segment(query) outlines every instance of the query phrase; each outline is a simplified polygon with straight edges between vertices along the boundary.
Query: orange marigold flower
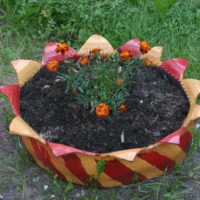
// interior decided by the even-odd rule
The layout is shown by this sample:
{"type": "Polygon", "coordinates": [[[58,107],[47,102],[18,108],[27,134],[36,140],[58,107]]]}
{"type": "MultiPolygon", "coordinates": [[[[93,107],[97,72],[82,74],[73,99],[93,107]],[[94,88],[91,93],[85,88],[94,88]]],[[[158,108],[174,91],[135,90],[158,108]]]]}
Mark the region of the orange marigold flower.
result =
{"type": "Polygon", "coordinates": [[[103,103],[101,103],[97,105],[96,108],[96,115],[101,118],[103,118],[109,115],[110,111],[110,110],[109,106],[103,103]]]}
{"type": "Polygon", "coordinates": [[[69,46],[65,43],[59,43],[56,48],[55,51],[58,53],[62,53],[63,54],[69,50],[69,46]]]}
{"type": "Polygon", "coordinates": [[[100,53],[101,49],[99,48],[95,48],[90,51],[90,55],[93,56],[98,53],[100,53]]]}
{"type": "Polygon", "coordinates": [[[128,107],[124,104],[121,104],[119,108],[120,111],[127,111],[128,107]]]}
{"type": "Polygon", "coordinates": [[[122,51],[120,54],[121,59],[125,61],[127,60],[130,61],[132,57],[132,55],[130,51],[122,51]]]}
{"type": "Polygon", "coordinates": [[[144,41],[143,41],[141,42],[140,43],[140,50],[145,53],[146,53],[150,50],[150,46],[148,42],[144,41]]]}
{"type": "Polygon", "coordinates": [[[54,60],[50,61],[47,65],[47,69],[51,72],[56,72],[58,70],[59,66],[59,65],[58,61],[54,60]]]}
{"type": "Polygon", "coordinates": [[[79,62],[82,66],[83,65],[90,63],[89,62],[88,56],[82,56],[81,58],[80,56],[79,62]]]}
{"type": "Polygon", "coordinates": [[[121,86],[123,84],[123,80],[121,79],[119,79],[115,82],[117,82],[117,85],[121,86]]]}

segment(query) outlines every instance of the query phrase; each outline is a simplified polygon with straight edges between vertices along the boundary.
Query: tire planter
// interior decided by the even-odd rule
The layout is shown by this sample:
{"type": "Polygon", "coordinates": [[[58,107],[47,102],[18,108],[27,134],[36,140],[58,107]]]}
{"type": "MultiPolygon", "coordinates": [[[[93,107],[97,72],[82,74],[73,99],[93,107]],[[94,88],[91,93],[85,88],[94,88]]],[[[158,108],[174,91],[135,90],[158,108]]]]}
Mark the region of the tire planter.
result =
{"type": "MultiPolygon", "coordinates": [[[[19,136],[27,150],[40,167],[52,172],[59,177],[80,185],[90,185],[91,177],[97,186],[107,188],[133,183],[133,178],[137,181],[141,181],[160,176],[168,170],[170,170],[186,157],[192,143],[192,130],[195,126],[195,120],[200,117],[200,105],[195,104],[200,91],[200,80],[184,79],[184,73],[188,65],[187,59],[175,58],[162,62],[161,63],[162,47],[154,47],[147,53],[141,56],[140,52],[139,39],[132,39],[120,47],[121,50],[127,50],[143,58],[147,58],[153,64],[161,67],[177,80],[181,83],[190,103],[190,109],[188,114],[181,127],[176,131],[154,144],[143,148],[131,149],[101,154],[85,151],[65,145],[53,143],[46,141],[37,134],[20,116],[20,87],[28,80],[44,65],[53,59],[60,61],[64,59],[63,55],[54,53],[55,48],[58,43],[49,43],[46,45],[42,64],[32,60],[17,60],[11,62],[16,72],[18,80],[18,84],[14,85],[8,85],[0,86],[0,93],[8,97],[10,101],[15,116],[10,125],[10,133],[19,136]],[[97,163],[102,160],[106,161],[103,171],[100,175],[97,172],[97,163]]],[[[72,59],[76,58],[78,54],[86,54],[94,48],[100,48],[106,54],[113,54],[115,51],[109,42],[101,36],[97,35],[92,35],[77,53],[72,47],[65,55],[67,59],[72,59]]]]}

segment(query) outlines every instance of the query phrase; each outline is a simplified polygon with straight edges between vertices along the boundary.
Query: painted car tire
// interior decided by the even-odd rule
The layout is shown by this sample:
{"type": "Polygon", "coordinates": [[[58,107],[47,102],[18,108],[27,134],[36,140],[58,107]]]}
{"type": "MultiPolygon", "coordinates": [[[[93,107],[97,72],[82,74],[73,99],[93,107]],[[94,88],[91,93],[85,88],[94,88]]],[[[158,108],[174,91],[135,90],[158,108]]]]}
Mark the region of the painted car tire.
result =
{"type": "MultiPolygon", "coordinates": [[[[196,105],[197,98],[200,93],[200,80],[184,79],[184,73],[188,65],[187,59],[175,58],[162,62],[161,63],[162,47],[154,47],[146,54],[140,55],[139,39],[132,39],[120,47],[121,50],[127,50],[143,58],[147,58],[153,64],[161,67],[177,80],[181,83],[190,103],[190,109],[188,114],[181,127],[176,131],[154,144],[147,147],[134,149],[124,150],[108,153],[96,153],[85,151],[68,146],[49,142],[40,137],[20,116],[20,87],[28,80],[44,65],[53,59],[60,61],[64,59],[63,55],[59,55],[55,54],[55,48],[58,43],[49,43],[46,45],[42,64],[32,60],[21,60],[11,61],[16,72],[18,80],[18,85],[8,85],[0,86],[0,92],[9,98],[15,116],[10,125],[10,133],[19,136],[23,142],[26,148],[38,165],[47,170],[52,172],[59,177],[80,185],[89,185],[92,179],[97,186],[106,188],[118,186],[126,184],[130,184],[134,181],[141,181],[160,176],[168,170],[170,170],[186,157],[192,143],[192,134],[191,132],[195,125],[195,120],[200,117],[200,105],[196,105]],[[97,163],[105,159],[105,166],[101,175],[97,174],[97,163]]],[[[69,52],[64,57],[70,59],[76,58],[78,54],[87,54],[91,49],[96,48],[102,49],[102,53],[109,54],[115,53],[115,51],[109,42],[101,36],[97,35],[92,35],[77,53],[72,47],[69,52]]]]}

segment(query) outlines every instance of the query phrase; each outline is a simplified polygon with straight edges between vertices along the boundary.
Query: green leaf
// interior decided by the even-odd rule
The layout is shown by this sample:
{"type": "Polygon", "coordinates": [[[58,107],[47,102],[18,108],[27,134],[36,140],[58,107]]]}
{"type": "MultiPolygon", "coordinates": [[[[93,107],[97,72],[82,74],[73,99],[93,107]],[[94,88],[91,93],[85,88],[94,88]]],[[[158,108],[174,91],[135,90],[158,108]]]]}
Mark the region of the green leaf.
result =
{"type": "Polygon", "coordinates": [[[99,177],[103,172],[106,164],[106,161],[104,160],[100,160],[102,161],[98,161],[96,167],[97,173],[99,177]]]}

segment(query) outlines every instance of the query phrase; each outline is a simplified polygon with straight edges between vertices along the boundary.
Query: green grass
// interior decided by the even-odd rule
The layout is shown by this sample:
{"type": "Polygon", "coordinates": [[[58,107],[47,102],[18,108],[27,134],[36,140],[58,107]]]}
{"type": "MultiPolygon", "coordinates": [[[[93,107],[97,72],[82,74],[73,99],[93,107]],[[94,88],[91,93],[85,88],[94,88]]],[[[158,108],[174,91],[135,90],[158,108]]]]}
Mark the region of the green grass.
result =
{"type": "MultiPolygon", "coordinates": [[[[33,58],[39,52],[46,41],[57,40],[69,42],[74,47],[79,48],[91,34],[97,33],[103,35],[112,43],[115,48],[122,44],[126,41],[134,37],[138,37],[151,42],[152,46],[159,45],[164,46],[163,59],[168,59],[174,57],[180,57],[187,58],[190,62],[190,67],[186,75],[195,78],[200,78],[199,56],[200,52],[200,47],[197,45],[200,38],[200,9],[199,11],[200,2],[197,0],[183,1],[179,0],[151,0],[146,2],[134,0],[97,1],[82,0],[70,2],[62,1],[56,5],[54,0],[49,0],[44,3],[38,0],[27,3],[23,0],[19,0],[14,6],[11,0],[2,0],[4,12],[1,18],[4,25],[0,32],[1,55],[2,65],[7,70],[8,61],[19,57],[24,58],[33,58]],[[48,13],[48,17],[43,16],[44,11],[48,13]]],[[[42,57],[37,57],[40,61],[42,57]]]]}
{"type": "MultiPolygon", "coordinates": [[[[0,84],[5,80],[7,76],[14,73],[9,62],[12,60],[20,58],[41,60],[42,56],[42,49],[47,41],[65,41],[77,49],[83,44],[90,35],[95,34],[100,34],[107,38],[115,48],[134,37],[149,41],[152,46],[160,45],[164,47],[163,56],[163,60],[175,57],[179,57],[188,59],[190,64],[185,77],[200,79],[200,0],[194,0],[187,1],[177,0],[151,0],[147,1],[131,0],[110,0],[106,1],[84,0],[67,1],[63,0],[58,1],[52,0],[42,1],[38,0],[30,1],[20,0],[13,4],[11,0],[1,0],[0,11],[0,84]]],[[[198,185],[200,184],[197,172],[200,167],[200,163],[192,164],[189,157],[184,164],[180,165],[170,173],[160,178],[155,179],[146,182],[109,190],[99,190],[95,188],[83,189],[87,192],[82,199],[86,200],[107,199],[123,199],[123,195],[129,195],[130,199],[139,200],[149,200],[147,199],[166,200],[183,199],[184,194],[187,193],[187,182],[191,181],[198,185]]],[[[18,154],[9,158],[9,162],[3,163],[5,176],[0,181],[0,190],[12,183],[12,175],[16,178],[15,183],[19,188],[19,192],[23,198],[27,181],[23,173],[24,166],[19,165],[19,163],[24,163],[23,154],[18,154]],[[14,171],[8,167],[17,165],[14,171]]],[[[80,191],[84,188],[77,189],[68,183],[51,178],[47,195],[54,193],[58,199],[70,199],[70,195],[75,191],[80,191]]],[[[199,142],[197,137],[196,141],[194,150],[198,146],[199,142]]],[[[31,165],[27,164],[27,168],[31,165]]]]}
{"type": "Polygon", "coordinates": [[[25,35],[19,32],[15,29],[11,29],[7,27],[1,27],[0,25],[0,84],[1,86],[1,82],[5,81],[5,77],[13,73],[14,71],[10,63],[12,60],[21,59],[31,59],[41,61],[41,57],[43,49],[43,44],[40,44],[37,40],[33,40],[30,35],[25,35]]]}

